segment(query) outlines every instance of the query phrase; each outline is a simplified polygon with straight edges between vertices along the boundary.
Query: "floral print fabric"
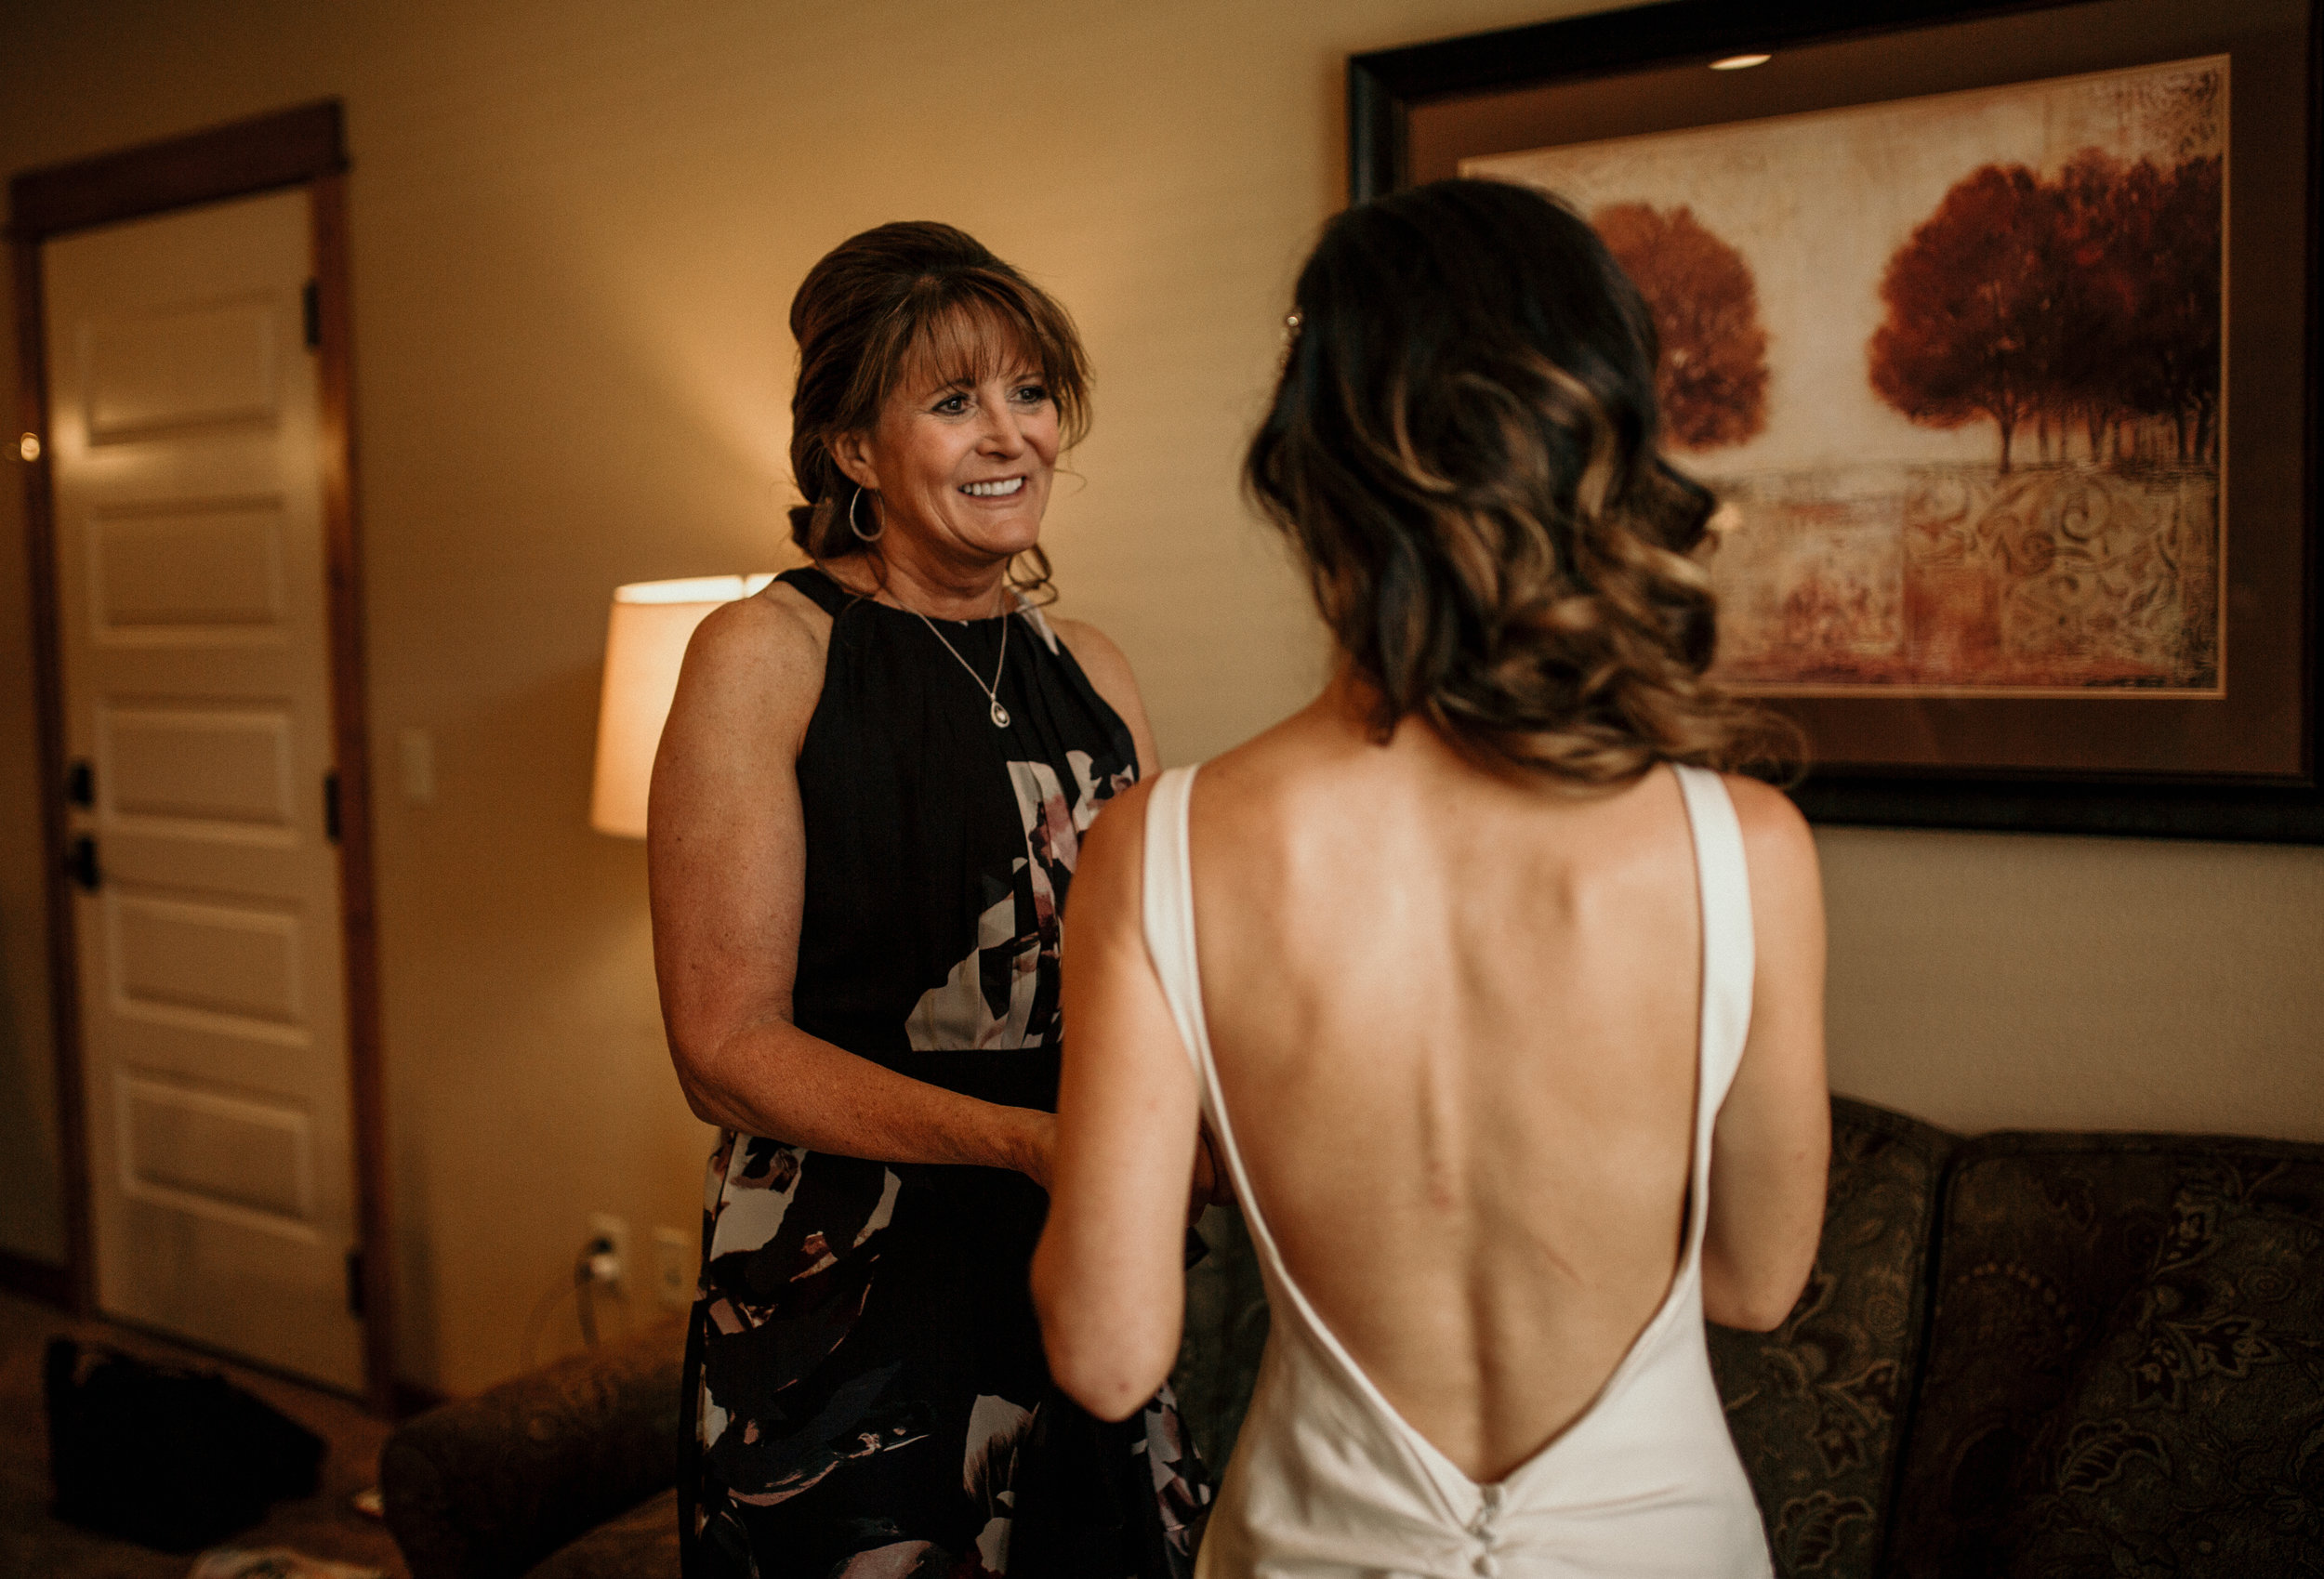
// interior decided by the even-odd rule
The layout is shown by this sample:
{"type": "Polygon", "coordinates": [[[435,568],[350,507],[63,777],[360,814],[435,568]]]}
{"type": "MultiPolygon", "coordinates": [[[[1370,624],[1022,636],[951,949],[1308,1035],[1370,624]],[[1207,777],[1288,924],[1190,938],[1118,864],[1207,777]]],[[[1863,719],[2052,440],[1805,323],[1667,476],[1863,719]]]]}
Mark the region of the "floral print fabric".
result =
{"type": "Polygon", "coordinates": [[[2324,1575],[2324,1148],[2265,1141],[2173,1136],[1999,1135],[1966,1144],[1948,1187],[1934,1326],[1889,1562],[1900,1579],[1950,1579],[1956,1575],[2324,1575]]]}

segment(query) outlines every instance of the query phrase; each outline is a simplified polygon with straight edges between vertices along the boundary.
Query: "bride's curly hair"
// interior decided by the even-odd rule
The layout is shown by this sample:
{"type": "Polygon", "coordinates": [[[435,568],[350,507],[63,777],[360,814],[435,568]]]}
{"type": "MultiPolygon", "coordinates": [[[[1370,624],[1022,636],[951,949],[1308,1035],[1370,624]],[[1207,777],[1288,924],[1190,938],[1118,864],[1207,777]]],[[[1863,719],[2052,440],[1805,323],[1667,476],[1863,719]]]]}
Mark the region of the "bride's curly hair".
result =
{"type": "Polygon", "coordinates": [[[1715,500],[1656,454],[1656,336],[1646,306],[1591,229],[1565,205],[1532,190],[1493,181],[1450,178],[1347,209],[1327,227],[1298,282],[1291,340],[1279,387],[1246,460],[1245,486],[1301,554],[1319,609],[1341,650],[1380,697],[1373,723],[1380,738],[1416,713],[1472,757],[1578,786],[1625,783],[1661,761],[1781,770],[1799,756],[1798,730],[1709,679],[1716,632],[1713,589],[1697,558],[1715,500]]]}

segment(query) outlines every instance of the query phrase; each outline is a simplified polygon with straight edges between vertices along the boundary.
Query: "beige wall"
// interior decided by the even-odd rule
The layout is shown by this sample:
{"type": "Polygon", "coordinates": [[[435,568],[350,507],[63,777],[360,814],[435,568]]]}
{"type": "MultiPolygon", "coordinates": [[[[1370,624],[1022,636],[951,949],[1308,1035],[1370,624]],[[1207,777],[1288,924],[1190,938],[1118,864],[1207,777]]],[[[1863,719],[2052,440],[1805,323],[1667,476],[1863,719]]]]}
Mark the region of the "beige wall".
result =
{"type": "MultiPolygon", "coordinates": [[[[607,589],[622,580],[766,567],[780,555],[792,289],[814,257],[853,230],[900,216],[959,222],[1052,286],[1080,317],[1100,374],[1098,427],[1051,514],[1050,541],[1071,609],[1110,628],[1138,664],[1169,758],[1212,754],[1300,702],[1317,675],[1320,646],[1295,584],[1236,500],[1233,468],[1274,362],[1290,272],[1342,189],[1339,71],[1346,52],[1587,8],[1557,0],[1356,0],[1308,5],[1032,3],[416,5],[98,1],[19,10],[0,69],[0,168],[11,171],[331,93],[347,99],[351,147],[362,484],[368,546],[374,726],[382,765],[407,727],[436,737],[438,799],[414,807],[378,773],[386,1009],[410,1376],[459,1391],[515,1370],[525,1315],[556,1283],[592,1209],[693,1230],[704,1135],[678,1099],[662,1050],[648,958],[641,850],[585,827],[592,708],[607,589]]],[[[1951,1122],[2222,1127],[2324,1137],[2324,1061],[2314,1052],[2324,862],[2316,852],[1839,831],[1825,839],[1835,911],[1834,1068],[1842,1087],[1951,1122]]],[[[0,664],[0,809],[10,868],[0,879],[0,1150],[37,1131],[41,1021],[24,683],[16,660],[0,664]]],[[[0,639],[22,651],[21,553],[0,554],[0,639]]],[[[20,497],[8,479],[0,521],[20,542],[20,497]]]]}
{"type": "Polygon", "coordinates": [[[1834,1087],[1970,1132],[2006,1127],[2204,1130],[2324,1141],[2324,849],[1829,828],[1819,834],[1830,924],[1829,1059],[1834,1087]]]}

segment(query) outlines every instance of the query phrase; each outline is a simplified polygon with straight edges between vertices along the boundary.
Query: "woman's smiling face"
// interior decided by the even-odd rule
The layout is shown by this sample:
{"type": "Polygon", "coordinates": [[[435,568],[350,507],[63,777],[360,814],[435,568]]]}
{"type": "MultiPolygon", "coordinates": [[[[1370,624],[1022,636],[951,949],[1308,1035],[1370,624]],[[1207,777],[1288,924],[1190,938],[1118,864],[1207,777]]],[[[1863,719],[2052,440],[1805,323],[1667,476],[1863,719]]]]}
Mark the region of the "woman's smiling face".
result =
{"type": "Polygon", "coordinates": [[[860,502],[856,520],[867,531],[877,529],[931,556],[964,570],[1003,562],[1037,545],[1060,444],[1059,413],[1035,360],[1019,337],[999,322],[955,322],[928,354],[917,358],[883,407],[878,426],[869,433],[842,435],[833,451],[847,475],[878,495],[860,502]]]}

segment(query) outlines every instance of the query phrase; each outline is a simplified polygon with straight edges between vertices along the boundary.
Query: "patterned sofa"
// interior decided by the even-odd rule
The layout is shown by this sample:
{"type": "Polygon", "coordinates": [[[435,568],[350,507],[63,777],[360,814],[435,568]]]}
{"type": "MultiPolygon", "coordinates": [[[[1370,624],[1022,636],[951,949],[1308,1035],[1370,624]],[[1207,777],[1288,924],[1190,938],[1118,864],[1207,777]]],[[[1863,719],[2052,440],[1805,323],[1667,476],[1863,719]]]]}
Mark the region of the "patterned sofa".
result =
{"type": "MultiPolygon", "coordinates": [[[[1734,1435],[1760,1497],[1779,1573],[1828,1579],[1962,1579],[2024,1575],[2324,1575],[2324,1147],[2183,1136],[1997,1134],[1966,1140],[1874,1106],[1835,1099],[1834,1152],[1824,1240],[1809,1287],[1784,1326],[1766,1336],[1711,1329],[1712,1352],[1734,1435]]],[[[400,1428],[381,1455],[388,1515],[416,1579],[606,1579],[674,1573],[678,1330],[667,1326],[435,1411],[400,1428]]],[[[1175,1382],[1198,1447],[1214,1466],[1230,1454],[1266,1333],[1266,1307],[1249,1246],[1233,1213],[1212,1212],[1202,1226],[1214,1252],[1191,1276],[1188,1331],[1175,1382]]]]}

